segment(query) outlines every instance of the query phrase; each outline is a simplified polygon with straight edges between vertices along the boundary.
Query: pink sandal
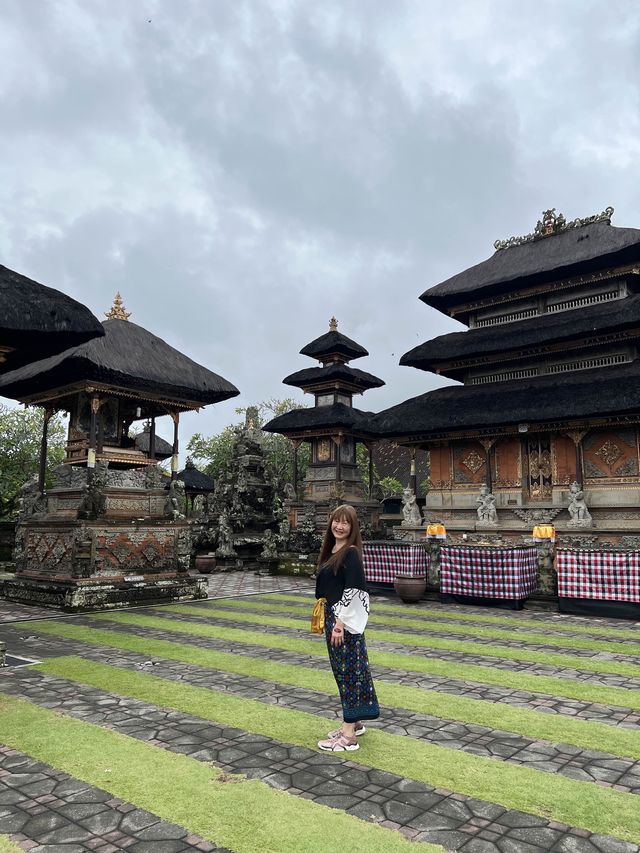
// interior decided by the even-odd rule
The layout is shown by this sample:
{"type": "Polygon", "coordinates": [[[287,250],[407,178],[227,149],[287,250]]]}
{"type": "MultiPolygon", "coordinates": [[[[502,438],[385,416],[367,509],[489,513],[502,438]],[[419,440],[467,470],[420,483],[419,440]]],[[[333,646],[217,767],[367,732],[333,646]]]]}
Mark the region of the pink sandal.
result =
{"type": "Polygon", "coordinates": [[[321,750],[331,752],[354,751],[359,750],[359,745],[355,737],[349,738],[344,735],[339,731],[336,737],[329,737],[328,739],[319,741],[318,746],[321,750]]]}

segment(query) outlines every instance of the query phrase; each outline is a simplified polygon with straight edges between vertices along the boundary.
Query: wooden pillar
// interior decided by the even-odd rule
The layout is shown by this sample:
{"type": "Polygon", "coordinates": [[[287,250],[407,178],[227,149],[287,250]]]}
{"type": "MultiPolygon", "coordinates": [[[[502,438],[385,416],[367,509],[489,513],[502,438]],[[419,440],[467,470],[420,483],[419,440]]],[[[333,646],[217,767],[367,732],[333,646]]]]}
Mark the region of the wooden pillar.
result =
{"type": "Polygon", "coordinates": [[[529,492],[529,468],[528,445],[528,440],[526,436],[521,436],[520,442],[521,462],[521,485],[523,498],[526,502],[529,492]]]}
{"type": "Polygon", "coordinates": [[[300,440],[292,440],[293,446],[293,486],[296,496],[298,495],[298,452],[301,442],[300,440]]]}
{"type": "Polygon", "coordinates": [[[332,438],[335,446],[336,458],[336,472],[335,481],[340,482],[342,478],[341,475],[342,474],[341,467],[341,454],[342,434],[332,438]]]}
{"type": "Polygon", "coordinates": [[[490,493],[492,493],[492,448],[496,441],[495,437],[490,439],[480,439],[480,442],[483,446],[485,450],[485,462],[486,474],[485,481],[490,493]]]}
{"type": "Polygon", "coordinates": [[[171,479],[174,480],[177,478],[178,468],[179,438],[178,439],[179,421],[179,412],[170,412],[170,415],[173,421],[174,427],[173,446],[172,450],[171,471],[171,479]]]}
{"type": "Polygon", "coordinates": [[[92,394],[90,405],[91,410],[90,417],[89,444],[87,456],[87,465],[88,473],[95,469],[96,461],[97,427],[97,419],[100,406],[100,400],[97,394],[92,394]]]}
{"type": "Polygon", "coordinates": [[[154,461],[156,457],[155,454],[156,449],[155,446],[156,429],[155,424],[155,417],[152,417],[150,421],[149,440],[149,458],[154,461]]]}
{"type": "Polygon", "coordinates": [[[38,484],[38,489],[40,493],[44,492],[46,468],[47,450],[48,424],[54,413],[54,409],[48,406],[44,411],[43,428],[41,442],[39,465],[38,484]]]}
{"type": "Polygon", "coordinates": [[[583,454],[582,441],[588,430],[574,430],[570,431],[567,431],[567,435],[571,438],[574,443],[575,449],[575,481],[581,485],[583,482],[583,454]]]}
{"type": "Polygon", "coordinates": [[[368,490],[369,500],[373,499],[372,498],[373,488],[373,481],[374,467],[373,454],[374,444],[369,442],[368,447],[369,456],[368,475],[368,490]]]}
{"type": "Polygon", "coordinates": [[[417,485],[416,462],[416,448],[412,447],[410,451],[410,455],[411,459],[410,464],[410,481],[409,485],[415,495],[417,496],[417,485]]]}

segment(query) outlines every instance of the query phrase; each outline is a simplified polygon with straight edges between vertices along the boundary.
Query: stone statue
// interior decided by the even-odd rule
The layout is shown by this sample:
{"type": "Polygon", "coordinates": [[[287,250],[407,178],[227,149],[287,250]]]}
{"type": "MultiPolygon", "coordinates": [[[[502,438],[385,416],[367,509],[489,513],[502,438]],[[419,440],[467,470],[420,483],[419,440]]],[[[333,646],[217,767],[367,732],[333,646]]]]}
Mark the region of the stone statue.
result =
{"type": "Polygon", "coordinates": [[[175,520],[186,518],[180,509],[183,505],[184,491],[184,485],[182,481],[177,479],[172,479],[169,484],[168,493],[164,508],[165,514],[175,520]]]}
{"type": "Polygon", "coordinates": [[[203,495],[196,495],[193,500],[192,506],[192,510],[191,514],[193,518],[199,519],[203,519],[206,514],[206,508],[205,499],[203,495]]]}
{"type": "Polygon", "coordinates": [[[108,467],[108,463],[99,462],[92,471],[89,471],[89,480],[78,513],[79,518],[96,518],[104,513],[106,502],[104,491],[107,483],[108,467]]]}
{"type": "Polygon", "coordinates": [[[570,485],[568,511],[571,517],[568,523],[571,526],[590,526],[592,522],[592,517],[586,505],[583,491],[581,485],[575,481],[570,485]]]}
{"type": "Polygon", "coordinates": [[[290,483],[285,483],[284,488],[284,494],[286,500],[295,501],[297,500],[297,495],[293,485],[290,483]]]}
{"type": "Polygon", "coordinates": [[[40,492],[38,486],[38,478],[36,475],[24,485],[20,491],[20,496],[18,500],[18,518],[25,519],[33,515],[37,515],[46,512],[47,506],[47,500],[43,493],[40,492]]]}
{"type": "Polygon", "coordinates": [[[496,499],[494,495],[490,492],[487,484],[483,483],[480,488],[480,493],[476,501],[478,505],[477,510],[478,521],[483,524],[493,525],[497,525],[497,518],[496,499]]]}
{"type": "Polygon", "coordinates": [[[416,501],[416,497],[413,491],[410,487],[406,487],[403,491],[402,504],[403,520],[401,524],[402,527],[418,527],[422,526],[422,517],[416,501]]]}
{"type": "Polygon", "coordinates": [[[233,545],[233,538],[232,529],[226,512],[222,512],[219,518],[218,527],[218,547],[216,550],[216,556],[223,557],[233,557],[237,555],[233,545]]]}
{"type": "Polygon", "coordinates": [[[263,543],[263,548],[260,556],[265,559],[277,559],[277,540],[272,530],[268,529],[264,532],[263,543]]]}

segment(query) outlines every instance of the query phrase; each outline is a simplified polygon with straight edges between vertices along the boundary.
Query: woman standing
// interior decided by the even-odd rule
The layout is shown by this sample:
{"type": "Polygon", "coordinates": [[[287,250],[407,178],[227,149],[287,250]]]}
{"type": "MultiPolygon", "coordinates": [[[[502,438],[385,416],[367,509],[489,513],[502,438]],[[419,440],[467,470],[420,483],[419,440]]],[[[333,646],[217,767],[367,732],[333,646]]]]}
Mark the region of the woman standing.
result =
{"type": "Polygon", "coordinates": [[[325,600],[325,632],[331,667],[338,686],[343,712],[343,722],[341,728],[330,733],[326,739],[318,742],[320,749],[333,752],[358,750],[356,737],[365,733],[366,729],[361,721],[379,718],[379,707],[369,668],[364,632],[369,612],[369,600],[362,562],[362,542],[357,515],[353,507],[345,504],[338,507],[330,516],[319,558],[316,585],[316,599],[325,600]]]}

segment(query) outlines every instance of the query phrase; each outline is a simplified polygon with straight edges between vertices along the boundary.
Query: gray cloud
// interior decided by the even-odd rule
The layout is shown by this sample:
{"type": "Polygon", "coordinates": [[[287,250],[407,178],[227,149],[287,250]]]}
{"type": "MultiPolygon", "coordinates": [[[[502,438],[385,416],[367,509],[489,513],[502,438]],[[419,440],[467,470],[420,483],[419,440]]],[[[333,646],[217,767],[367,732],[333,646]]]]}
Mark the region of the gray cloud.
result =
{"type": "MultiPolygon", "coordinates": [[[[119,289],[135,320],[239,386],[243,404],[289,393],[281,377],[310,362],[297,354],[301,346],[325,331],[333,313],[343,331],[367,347],[372,356],[360,365],[385,379],[387,387],[366,394],[358,405],[377,410],[442,383],[435,377],[398,366],[399,356],[420,341],[459,326],[416,301],[424,288],[491,255],[493,239],[530,231],[543,207],[555,206],[571,218],[615,205],[617,224],[640,226],[634,167],[640,145],[638,105],[640,14],[627,2],[546,2],[516,8],[506,0],[444,4],[436,2],[251,2],[63,0],[54,4],[3,0],[0,29],[3,70],[0,80],[0,262],[79,298],[101,315],[119,289]]],[[[233,419],[234,401],[187,418],[184,431],[211,431],[233,419]]]]}

